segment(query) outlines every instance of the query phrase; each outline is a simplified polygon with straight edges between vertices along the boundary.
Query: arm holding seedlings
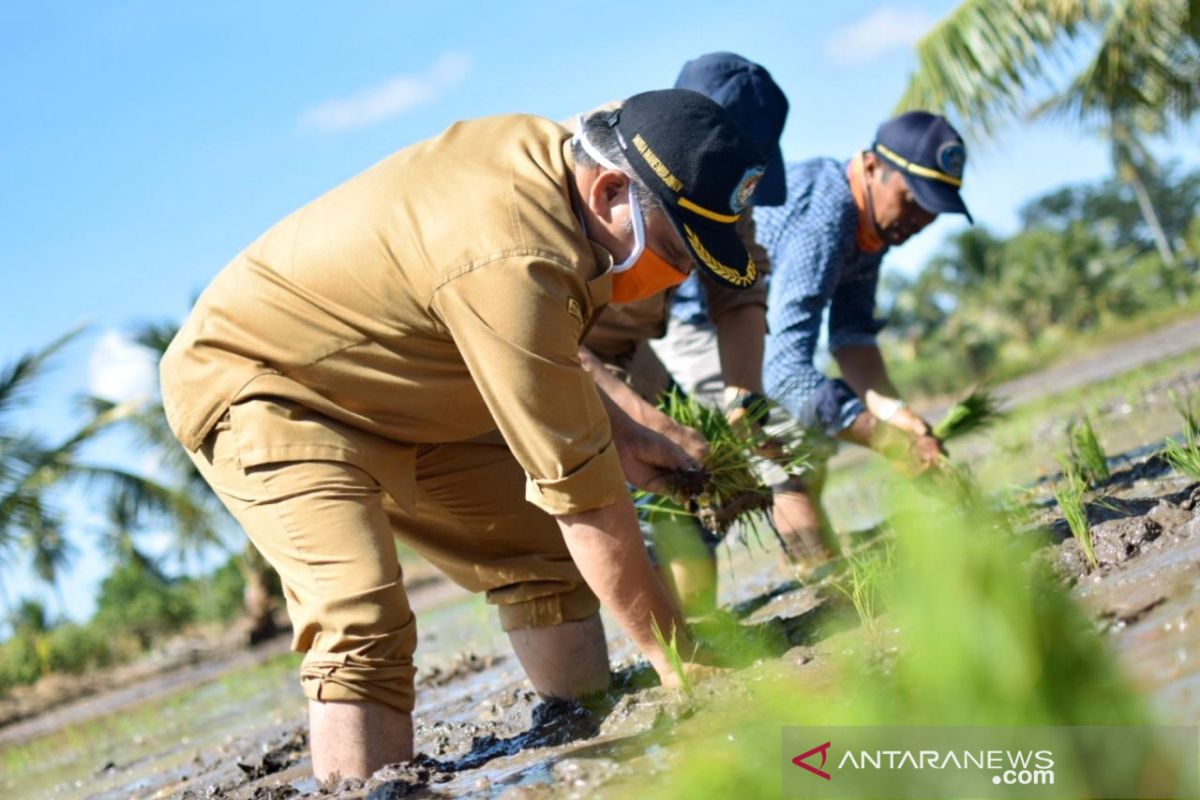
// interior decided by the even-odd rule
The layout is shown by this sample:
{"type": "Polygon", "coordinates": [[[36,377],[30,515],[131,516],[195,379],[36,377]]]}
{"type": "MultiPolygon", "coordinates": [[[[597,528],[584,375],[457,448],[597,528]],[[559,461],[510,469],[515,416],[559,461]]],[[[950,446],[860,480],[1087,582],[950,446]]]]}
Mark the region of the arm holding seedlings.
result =
{"type": "Polygon", "coordinates": [[[847,261],[846,243],[854,238],[857,219],[846,215],[824,221],[810,236],[787,239],[775,251],[777,270],[768,291],[767,322],[771,333],[765,348],[764,376],[768,394],[802,425],[822,429],[829,436],[876,449],[892,448],[899,440],[914,437],[889,426],[879,426],[860,398],[867,388],[894,392],[875,343],[874,297],[878,267],[864,274],[847,261]],[[845,379],[830,379],[815,367],[814,360],[823,315],[829,309],[830,348],[842,366],[845,379]]]}
{"type": "MultiPolygon", "coordinates": [[[[870,416],[909,435],[912,448],[919,464],[924,468],[935,466],[945,454],[942,444],[926,421],[905,406],[899,405],[898,392],[890,379],[881,353],[876,345],[849,345],[838,348],[833,353],[845,380],[865,402],[870,416]]],[[[864,422],[863,426],[848,428],[846,439],[878,449],[891,447],[896,440],[877,427],[864,422]],[[861,439],[863,432],[869,435],[861,439]]]]}
{"type": "MultiPolygon", "coordinates": [[[[547,308],[562,308],[559,298],[581,292],[577,279],[554,264],[514,258],[465,274],[439,288],[434,305],[452,335],[504,439],[527,475],[526,498],[557,519],[568,550],[585,581],[668,683],[676,682],[667,657],[655,640],[652,623],[682,632],[682,621],[651,566],[627,489],[627,482],[652,489],[667,472],[696,468],[692,458],[661,435],[638,424],[614,404],[602,399],[580,359],[577,322],[570,315],[545,313],[547,308]],[[527,290],[513,293],[513,302],[499,304],[487,301],[502,269],[514,284],[524,281],[527,290]]],[[[684,634],[683,652],[691,656],[692,646],[684,634]]]]}
{"type": "MultiPolygon", "coordinates": [[[[885,323],[875,319],[875,304],[881,260],[864,262],[863,269],[849,271],[846,278],[840,277],[830,299],[829,312],[829,348],[838,365],[844,379],[858,397],[863,399],[868,411],[887,426],[905,433],[909,439],[905,447],[915,459],[920,469],[935,467],[946,456],[940,441],[931,434],[931,426],[899,401],[899,393],[891,380],[877,342],[877,335],[885,323]]],[[[886,428],[867,444],[877,450],[894,450],[894,437],[886,435],[886,428]]]]}
{"type": "MultiPolygon", "coordinates": [[[[659,447],[672,445],[681,449],[687,456],[696,461],[703,461],[707,454],[708,444],[702,435],[693,429],[676,422],[640,396],[628,385],[608,369],[598,356],[586,347],[579,347],[580,361],[593,379],[613,426],[614,437],[620,450],[623,441],[634,445],[639,440],[650,440],[649,434],[656,434],[667,439],[659,447]]],[[[631,478],[632,483],[639,483],[631,478]]]]}
{"type": "Polygon", "coordinates": [[[714,669],[695,662],[696,648],[689,638],[682,618],[655,572],[643,543],[632,503],[627,497],[602,508],[557,517],[568,550],[590,588],[640,650],[647,656],[665,686],[681,686],[681,679],[672,664],[672,659],[655,632],[655,625],[669,637],[674,632],[678,653],[684,658],[683,671],[689,680],[702,679],[712,674],[714,669]]]}

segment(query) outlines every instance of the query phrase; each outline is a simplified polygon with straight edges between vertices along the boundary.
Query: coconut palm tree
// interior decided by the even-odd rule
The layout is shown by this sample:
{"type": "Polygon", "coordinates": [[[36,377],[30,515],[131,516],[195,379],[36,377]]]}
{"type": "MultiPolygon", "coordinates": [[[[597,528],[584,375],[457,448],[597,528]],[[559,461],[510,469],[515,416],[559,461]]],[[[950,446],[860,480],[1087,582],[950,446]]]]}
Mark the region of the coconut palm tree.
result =
{"type": "Polygon", "coordinates": [[[1057,117],[1101,132],[1109,142],[1117,177],[1131,187],[1164,264],[1173,265],[1176,256],[1145,185],[1157,167],[1144,143],[1146,137],[1166,134],[1174,124],[1189,122],[1200,105],[1200,4],[1192,0],[965,0],[917,44],[918,66],[899,105],[899,109],[927,108],[950,113],[979,138],[992,136],[1002,124],[1020,118],[1057,117]]]}
{"type": "MultiPolygon", "coordinates": [[[[171,431],[160,399],[142,402],[125,420],[125,424],[134,430],[140,445],[153,454],[175,494],[188,500],[172,510],[177,552],[184,556],[215,546],[228,550],[229,544],[223,533],[236,529],[236,525],[171,431]]],[[[270,590],[272,583],[270,566],[249,541],[244,539],[236,561],[245,583],[245,609],[249,624],[248,640],[253,644],[277,633],[274,618],[276,603],[270,590]]],[[[135,329],[133,339],[150,353],[156,361],[160,360],[178,330],[178,326],[170,322],[143,323],[135,329]]],[[[138,524],[118,507],[112,507],[109,519],[119,531],[121,524],[138,524]]],[[[113,546],[123,546],[118,537],[113,546]]]]}
{"type": "Polygon", "coordinates": [[[90,463],[81,458],[80,451],[102,431],[132,415],[132,406],[111,404],[88,415],[88,420],[63,440],[52,442],[20,425],[16,414],[32,397],[35,384],[55,355],[82,332],[78,328],[37,351],[31,352],[0,368],[0,564],[13,565],[19,555],[28,555],[35,574],[55,589],[61,569],[68,564],[75,549],[64,533],[65,518],[55,501],[57,489],[69,481],[125,493],[138,508],[163,512],[183,501],[175,493],[147,479],[116,467],[90,463]]]}

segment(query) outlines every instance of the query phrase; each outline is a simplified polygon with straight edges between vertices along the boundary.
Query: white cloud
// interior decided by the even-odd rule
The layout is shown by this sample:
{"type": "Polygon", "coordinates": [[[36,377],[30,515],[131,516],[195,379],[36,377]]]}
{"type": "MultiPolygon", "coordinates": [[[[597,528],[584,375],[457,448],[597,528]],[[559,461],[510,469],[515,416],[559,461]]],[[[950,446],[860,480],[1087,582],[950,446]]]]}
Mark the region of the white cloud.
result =
{"type": "Polygon", "coordinates": [[[301,125],[327,131],[341,131],[367,126],[399,115],[436,100],[465,79],[471,70],[472,64],[470,57],[462,52],[448,52],[441,56],[423,72],[396,76],[380,84],[367,88],[348,96],[325,101],[305,111],[301,118],[301,125]]]}
{"type": "Polygon", "coordinates": [[[138,398],[152,397],[156,393],[158,381],[157,366],[151,353],[146,349],[116,330],[109,330],[104,333],[95,344],[90,356],[88,366],[89,373],[88,390],[90,394],[115,402],[122,402],[138,398]]]}
{"type": "Polygon", "coordinates": [[[837,30],[827,42],[825,50],[831,61],[839,66],[861,66],[871,63],[892,52],[910,48],[937,23],[937,19],[925,11],[887,6],[881,6],[855,23],[837,30]]]}

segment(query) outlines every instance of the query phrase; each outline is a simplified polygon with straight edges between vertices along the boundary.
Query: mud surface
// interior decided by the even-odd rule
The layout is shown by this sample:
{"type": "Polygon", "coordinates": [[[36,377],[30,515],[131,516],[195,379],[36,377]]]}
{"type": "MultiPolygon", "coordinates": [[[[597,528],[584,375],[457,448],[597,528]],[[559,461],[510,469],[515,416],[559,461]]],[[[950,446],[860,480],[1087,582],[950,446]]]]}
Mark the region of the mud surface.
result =
{"type": "MultiPolygon", "coordinates": [[[[715,696],[742,692],[736,675],[702,685],[692,698],[658,687],[652,673],[622,643],[611,641],[616,668],[613,692],[586,702],[539,701],[514,658],[503,652],[461,652],[423,668],[418,677],[417,760],[382,770],[371,779],[320,787],[310,776],[305,724],[298,704],[290,717],[262,722],[243,735],[206,747],[168,746],[182,756],[169,765],[157,757],[97,764],[91,782],[62,786],[45,796],[232,798],[336,797],[381,799],[406,797],[585,798],[635,761],[642,768],[672,744],[674,727],[715,696]]],[[[1154,458],[1143,458],[1116,472],[1102,499],[1088,508],[1100,566],[1091,571],[1051,505],[1039,512],[1052,537],[1037,555],[1051,562],[1109,639],[1132,680],[1147,694],[1164,723],[1193,723],[1200,714],[1200,641],[1197,636],[1200,608],[1200,485],[1164,472],[1154,458]]],[[[829,573],[810,576],[804,583],[784,575],[777,558],[762,558],[742,568],[724,620],[750,629],[785,669],[807,669],[827,658],[829,639],[857,622],[830,585],[829,573]]]]}
{"type": "MultiPolygon", "coordinates": [[[[185,717],[152,733],[124,721],[99,729],[115,739],[110,753],[55,783],[0,774],[0,797],[190,798],[275,798],[338,797],[382,799],[408,797],[585,798],[636,763],[641,771],[663,760],[679,724],[716,695],[736,697],[742,689],[737,674],[701,685],[693,697],[660,688],[648,667],[618,638],[609,642],[615,673],[613,691],[585,702],[539,701],[500,634],[463,639],[463,630],[495,630],[490,613],[463,605],[457,611],[422,617],[422,650],[418,652],[417,758],[410,764],[385,768],[370,779],[320,786],[311,777],[302,699],[296,686],[294,664],[287,663],[241,687],[242,676],[192,688],[197,697],[175,710],[156,695],[142,718],[185,717]]],[[[1030,481],[1029,498],[1040,505],[1036,521],[1051,532],[1037,556],[1052,565],[1107,638],[1132,681],[1146,694],[1163,723],[1194,724],[1200,713],[1200,485],[1180,477],[1143,446],[1110,459],[1115,473],[1087,509],[1100,566],[1090,570],[1052,502],[1047,481],[1030,481]]],[[[799,580],[785,571],[775,550],[723,565],[724,623],[744,626],[760,641],[778,670],[821,670],[841,633],[858,622],[832,585],[833,566],[799,580]]],[[[61,758],[73,740],[61,730],[40,749],[38,736],[67,723],[53,719],[18,734],[0,727],[0,760],[22,747],[25,760],[61,758]]],[[[1189,373],[1152,388],[1159,396],[1172,388],[1194,389],[1197,376],[1189,373]]],[[[1115,401],[1101,413],[1116,419],[1130,413],[1127,402],[1115,401]]],[[[886,534],[872,529],[855,538],[860,544],[886,534]]],[[[210,681],[207,671],[192,681],[210,681]]]]}

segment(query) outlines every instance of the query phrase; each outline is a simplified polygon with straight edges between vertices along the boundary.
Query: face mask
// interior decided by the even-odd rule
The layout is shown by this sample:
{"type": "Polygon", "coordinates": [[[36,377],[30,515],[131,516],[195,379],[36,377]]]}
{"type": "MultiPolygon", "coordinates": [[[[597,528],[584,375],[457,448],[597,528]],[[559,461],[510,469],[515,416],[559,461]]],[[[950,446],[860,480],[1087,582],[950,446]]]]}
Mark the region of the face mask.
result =
{"type": "MultiPolygon", "coordinates": [[[[627,303],[648,297],[683,282],[687,277],[647,246],[642,211],[631,179],[629,189],[629,200],[631,220],[635,238],[634,246],[628,257],[622,263],[613,265],[612,303],[627,303]]],[[[583,132],[583,119],[579,116],[577,137],[583,148],[593,160],[609,169],[620,169],[590,143],[583,132]]]]}
{"type": "Polygon", "coordinates": [[[629,190],[629,204],[635,239],[634,247],[628,257],[621,264],[613,266],[612,302],[626,303],[648,297],[684,282],[686,276],[645,245],[644,220],[637,196],[631,183],[629,190]]]}
{"type": "Polygon", "coordinates": [[[857,244],[862,251],[869,253],[877,253],[883,250],[885,243],[881,237],[874,220],[873,196],[865,172],[862,153],[858,153],[851,161],[848,172],[852,196],[858,211],[858,223],[856,233],[857,244]]]}

